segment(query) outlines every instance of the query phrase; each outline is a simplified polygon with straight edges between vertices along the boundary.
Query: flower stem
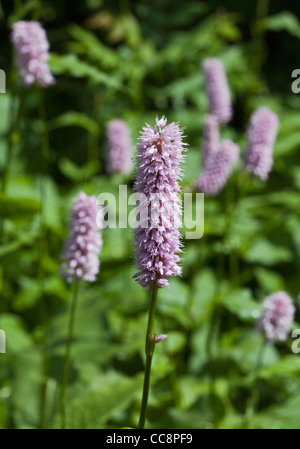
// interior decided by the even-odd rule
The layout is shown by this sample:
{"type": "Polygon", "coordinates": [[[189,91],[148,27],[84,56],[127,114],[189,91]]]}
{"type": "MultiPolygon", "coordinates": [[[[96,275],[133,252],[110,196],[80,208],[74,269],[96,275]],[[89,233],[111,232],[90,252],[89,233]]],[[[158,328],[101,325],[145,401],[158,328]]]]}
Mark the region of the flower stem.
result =
{"type": "Polygon", "coordinates": [[[47,121],[46,106],[45,107],[44,94],[42,88],[40,88],[39,97],[39,117],[42,123],[42,136],[41,134],[42,140],[42,153],[44,165],[44,169],[46,173],[48,172],[48,168],[50,157],[49,136],[47,121]]]}
{"type": "Polygon", "coordinates": [[[156,344],[152,337],[153,337],[153,333],[155,313],[155,308],[157,296],[157,287],[150,291],[150,305],[148,317],[148,322],[146,336],[146,342],[145,346],[146,360],[144,380],[142,400],[141,409],[138,427],[140,429],[144,429],[146,418],[149,390],[152,359],[154,353],[155,345],[156,344]]]}
{"type": "Polygon", "coordinates": [[[47,125],[46,109],[44,101],[44,94],[41,87],[39,90],[39,117],[42,124],[41,142],[42,152],[42,173],[39,180],[39,191],[41,206],[39,213],[40,217],[40,234],[39,257],[39,271],[38,275],[40,288],[40,295],[41,299],[40,306],[40,310],[41,320],[44,324],[44,334],[42,338],[42,373],[41,396],[41,413],[40,428],[44,428],[46,426],[45,417],[45,408],[47,381],[49,364],[48,349],[48,331],[49,326],[46,300],[45,295],[45,280],[46,274],[44,264],[44,257],[49,253],[48,242],[48,235],[46,211],[45,206],[47,203],[47,178],[49,167],[50,152],[49,145],[49,135],[47,125]]]}
{"type": "Polygon", "coordinates": [[[78,297],[79,287],[79,279],[75,282],[69,320],[68,331],[66,349],[63,370],[61,383],[60,398],[61,422],[61,428],[65,430],[65,419],[66,415],[65,410],[65,400],[66,390],[68,378],[71,353],[71,345],[73,337],[73,332],[75,320],[76,309],[78,297]]]}
{"type": "Polygon", "coordinates": [[[253,371],[253,386],[251,396],[249,399],[246,410],[246,414],[247,420],[248,421],[253,417],[257,403],[258,399],[258,393],[256,387],[256,383],[259,372],[263,362],[263,359],[266,346],[266,341],[264,338],[259,349],[258,355],[256,361],[253,371]]]}

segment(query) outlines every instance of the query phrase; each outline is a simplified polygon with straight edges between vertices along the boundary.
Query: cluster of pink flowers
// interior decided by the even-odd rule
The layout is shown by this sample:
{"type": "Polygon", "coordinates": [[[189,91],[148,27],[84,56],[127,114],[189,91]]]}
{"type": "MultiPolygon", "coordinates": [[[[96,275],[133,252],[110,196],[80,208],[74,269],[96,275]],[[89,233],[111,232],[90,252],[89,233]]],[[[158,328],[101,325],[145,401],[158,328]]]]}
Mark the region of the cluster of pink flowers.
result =
{"type": "Polygon", "coordinates": [[[204,60],[202,67],[204,72],[205,78],[206,91],[208,96],[210,108],[210,114],[205,117],[204,121],[202,159],[203,170],[198,179],[194,185],[195,189],[210,195],[215,195],[224,187],[234,167],[239,155],[239,149],[237,145],[229,140],[220,140],[219,125],[228,123],[232,117],[232,108],[230,98],[230,92],[224,68],[222,62],[216,58],[209,58],[204,60]]]}
{"type": "Polygon", "coordinates": [[[144,126],[138,147],[136,182],[135,191],[144,195],[147,220],[146,226],[138,226],[135,230],[135,240],[136,258],[139,271],[134,276],[140,284],[149,290],[169,285],[167,278],[181,274],[181,268],[179,264],[181,248],[179,228],[181,224],[181,211],[178,194],[180,188],[178,182],[181,176],[181,163],[183,159],[184,144],[182,140],[182,132],[177,123],[167,124],[166,118],[156,119],[156,126],[144,126]],[[167,222],[163,219],[167,204],[171,219],[167,222]]]}
{"type": "Polygon", "coordinates": [[[290,297],[285,292],[281,291],[264,298],[262,315],[258,322],[257,328],[264,333],[267,340],[270,343],[276,340],[284,341],[287,337],[294,319],[295,308],[290,297]]]}
{"type": "Polygon", "coordinates": [[[108,173],[112,173],[117,172],[124,174],[126,174],[130,172],[133,166],[132,161],[132,143],[129,129],[126,123],[122,120],[118,119],[114,119],[109,122],[107,126],[107,169],[108,173]]]}
{"type": "Polygon", "coordinates": [[[230,92],[226,76],[222,62],[217,58],[208,58],[204,60],[203,65],[202,65],[205,77],[206,91],[208,95],[210,107],[210,113],[216,117],[220,123],[226,124],[231,120],[232,116],[232,110],[230,96],[230,92]]]}
{"type": "Polygon", "coordinates": [[[202,155],[202,163],[204,170],[214,158],[217,153],[219,149],[220,138],[219,131],[219,127],[217,118],[214,115],[210,114],[205,116],[204,121],[204,126],[203,135],[204,139],[202,155]]]}
{"type": "Polygon", "coordinates": [[[245,155],[245,166],[248,171],[259,177],[263,180],[267,179],[273,165],[273,147],[276,137],[279,124],[278,117],[271,110],[266,107],[262,107],[257,109],[251,117],[247,132],[248,136],[248,146],[245,155]]]}
{"type": "MultiPolygon", "coordinates": [[[[204,121],[202,159],[203,171],[194,185],[195,189],[203,192],[207,194],[217,194],[225,185],[231,173],[238,158],[236,154],[237,146],[231,142],[227,141],[224,143],[220,140],[219,129],[219,125],[228,123],[232,117],[232,109],[230,101],[230,94],[225,72],[222,62],[216,58],[209,58],[204,60],[202,67],[204,72],[206,89],[208,95],[210,108],[210,114],[206,116],[204,121]],[[233,150],[229,150],[230,146],[233,150]]],[[[271,110],[265,107],[262,107],[257,109],[251,117],[247,132],[248,138],[248,146],[245,153],[244,160],[246,170],[257,176],[263,180],[267,179],[273,165],[273,147],[276,137],[279,123],[278,118],[271,110]]]]}
{"type": "Polygon", "coordinates": [[[224,140],[219,143],[219,148],[217,153],[213,156],[211,160],[204,169],[199,178],[195,184],[195,188],[200,191],[212,195],[218,193],[223,187],[226,183],[238,158],[239,154],[239,148],[236,144],[229,140],[224,140]]]}
{"type": "Polygon", "coordinates": [[[98,200],[95,196],[89,196],[82,191],[75,200],[70,221],[70,235],[65,243],[63,252],[61,257],[66,261],[61,266],[62,275],[66,277],[68,282],[72,282],[76,279],[83,279],[90,282],[95,281],[98,273],[100,264],[98,256],[102,247],[102,238],[99,231],[102,227],[103,213],[102,208],[98,200]]]}
{"type": "Polygon", "coordinates": [[[24,84],[29,85],[35,84],[42,87],[47,87],[54,83],[54,79],[51,73],[47,62],[49,57],[49,45],[46,34],[40,23],[33,21],[18,21],[13,26],[12,37],[12,41],[15,47],[17,54],[17,65],[24,84]]]}

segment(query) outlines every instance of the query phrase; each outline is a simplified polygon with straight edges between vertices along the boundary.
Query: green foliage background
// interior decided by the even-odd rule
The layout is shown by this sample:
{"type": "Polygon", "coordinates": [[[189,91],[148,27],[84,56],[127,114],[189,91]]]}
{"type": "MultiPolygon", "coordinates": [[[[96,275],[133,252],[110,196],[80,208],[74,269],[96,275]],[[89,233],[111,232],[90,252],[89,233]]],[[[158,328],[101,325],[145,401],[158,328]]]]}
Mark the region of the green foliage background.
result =
{"type": "MultiPolygon", "coordinates": [[[[275,165],[267,183],[254,179],[245,185],[245,175],[241,162],[223,192],[215,198],[205,198],[205,227],[203,239],[185,241],[182,278],[171,279],[171,288],[159,290],[156,331],[169,334],[169,338],[157,346],[154,357],[147,426],[154,428],[299,428],[300,384],[300,356],[291,352],[292,339],[266,348],[262,367],[254,378],[253,371],[263,338],[254,328],[265,295],[284,289],[295,299],[299,291],[300,243],[300,137],[299,118],[300,96],[291,93],[292,73],[298,62],[300,5],[296,2],[258,0],[251,2],[219,1],[109,0],[67,1],[14,0],[0,2],[0,67],[7,73],[7,93],[0,95],[0,163],[4,174],[8,142],[12,144],[13,156],[6,192],[0,195],[0,215],[5,220],[0,249],[0,328],[6,330],[7,354],[0,354],[0,428],[39,428],[58,427],[58,395],[66,338],[71,289],[59,275],[60,254],[68,229],[67,225],[72,199],[82,190],[89,194],[110,192],[118,196],[118,185],[128,183],[128,196],[132,191],[134,177],[108,176],[105,172],[105,129],[107,121],[118,116],[128,122],[135,143],[143,125],[164,114],[184,126],[189,149],[186,160],[183,187],[188,192],[199,174],[203,119],[208,107],[200,65],[205,56],[218,56],[224,63],[232,93],[234,120],[221,133],[245,148],[245,131],[250,114],[260,105],[267,105],[279,115],[281,125],[274,151],[275,165]],[[9,36],[12,24],[19,19],[40,20],[46,28],[51,46],[50,66],[57,83],[48,89],[23,88],[19,85],[9,36]],[[17,128],[10,132],[11,101],[21,102],[17,128]],[[246,415],[247,405],[255,394],[256,413],[246,415]]],[[[101,270],[96,283],[81,285],[67,397],[67,426],[73,428],[104,428],[137,427],[144,366],[144,343],[148,302],[146,292],[131,279],[135,272],[132,229],[103,230],[104,247],[101,256],[101,270]]],[[[294,328],[300,327],[298,311],[294,328]]]]}

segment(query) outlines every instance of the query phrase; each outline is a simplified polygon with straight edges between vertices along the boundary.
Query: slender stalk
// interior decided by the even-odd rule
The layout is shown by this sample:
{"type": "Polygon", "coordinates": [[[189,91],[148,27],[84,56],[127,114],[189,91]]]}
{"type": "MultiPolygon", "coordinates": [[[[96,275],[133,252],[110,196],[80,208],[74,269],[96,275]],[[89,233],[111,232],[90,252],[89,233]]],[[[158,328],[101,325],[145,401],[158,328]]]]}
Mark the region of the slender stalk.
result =
{"type": "Polygon", "coordinates": [[[140,429],[144,429],[146,418],[149,391],[150,381],[151,368],[152,360],[156,343],[153,339],[153,335],[155,312],[155,308],[157,296],[157,288],[154,288],[150,293],[150,306],[149,310],[146,337],[145,351],[146,355],[146,360],[144,380],[142,399],[141,409],[138,427],[140,429]]]}
{"type": "Polygon", "coordinates": [[[246,416],[248,421],[251,419],[254,414],[257,403],[258,398],[258,394],[256,388],[256,383],[258,375],[259,372],[263,362],[263,359],[266,346],[266,342],[265,338],[264,338],[260,347],[252,375],[253,377],[253,385],[251,397],[249,399],[247,406],[246,412],[246,416]]]}
{"type": "Polygon", "coordinates": [[[46,108],[44,98],[44,93],[42,88],[40,88],[40,93],[39,91],[40,96],[39,101],[39,117],[43,125],[42,138],[42,152],[44,163],[44,169],[46,173],[48,171],[48,167],[50,156],[49,137],[49,133],[47,125],[47,119],[46,108]]]}
{"type": "Polygon", "coordinates": [[[60,398],[61,420],[61,428],[65,430],[65,419],[66,415],[65,410],[65,399],[67,383],[68,379],[69,369],[71,354],[71,347],[73,336],[74,325],[75,321],[76,309],[78,299],[79,285],[79,279],[75,283],[69,319],[68,332],[66,348],[62,377],[61,383],[60,398]]]}
{"type": "MultiPolygon", "coordinates": [[[[49,361],[48,358],[48,317],[46,299],[44,298],[45,284],[45,275],[46,275],[43,263],[45,254],[48,254],[48,239],[45,212],[45,206],[47,203],[47,180],[42,174],[39,180],[39,189],[41,205],[40,212],[40,235],[39,258],[39,279],[41,303],[40,304],[40,310],[41,320],[44,324],[45,328],[42,340],[43,351],[42,364],[43,379],[41,387],[41,398],[40,421],[40,428],[44,428],[46,426],[45,417],[45,411],[46,391],[49,361]]],[[[49,135],[47,125],[46,109],[44,101],[44,93],[42,87],[39,90],[39,115],[42,125],[41,142],[43,161],[42,171],[47,175],[49,167],[50,152],[49,145],[49,135]]]]}

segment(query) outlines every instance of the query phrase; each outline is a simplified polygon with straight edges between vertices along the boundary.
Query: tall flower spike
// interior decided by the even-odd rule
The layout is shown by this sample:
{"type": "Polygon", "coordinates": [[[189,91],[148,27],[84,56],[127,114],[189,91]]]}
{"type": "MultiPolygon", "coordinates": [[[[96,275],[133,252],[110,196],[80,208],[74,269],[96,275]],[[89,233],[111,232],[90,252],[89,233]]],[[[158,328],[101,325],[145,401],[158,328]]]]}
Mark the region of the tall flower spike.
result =
{"type": "Polygon", "coordinates": [[[17,65],[24,84],[29,85],[36,84],[42,87],[47,87],[54,83],[54,79],[49,69],[47,61],[49,57],[48,51],[49,49],[49,45],[45,31],[39,22],[31,21],[18,21],[13,26],[12,37],[12,41],[15,47],[17,54],[17,65]]]}
{"type": "Polygon", "coordinates": [[[266,107],[258,108],[251,117],[247,132],[248,138],[248,146],[246,150],[244,160],[246,169],[263,180],[267,179],[273,165],[273,147],[277,134],[279,123],[278,116],[266,107]]]}
{"type": "Polygon", "coordinates": [[[236,144],[229,140],[224,140],[220,142],[218,151],[204,170],[195,184],[195,189],[201,192],[212,195],[216,194],[223,188],[227,181],[239,156],[239,148],[236,144]]]}
{"type": "Polygon", "coordinates": [[[156,119],[156,126],[152,127],[148,125],[144,127],[138,146],[136,181],[135,189],[138,194],[143,194],[143,205],[146,216],[146,220],[138,222],[138,226],[135,230],[135,242],[136,258],[139,272],[134,275],[138,282],[148,290],[169,285],[167,278],[181,274],[181,269],[179,265],[181,248],[179,228],[181,224],[181,209],[178,194],[180,188],[178,182],[181,176],[181,164],[183,160],[183,152],[186,144],[182,142],[182,132],[178,124],[174,123],[167,124],[167,119],[163,116],[160,120],[156,119]]]}
{"type": "Polygon", "coordinates": [[[203,132],[204,138],[202,154],[202,160],[204,168],[208,166],[211,160],[213,159],[219,148],[220,139],[219,132],[219,128],[217,118],[213,115],[210,114],[205,117],[204,122],[204,128],[203,132]]]}
{"type": "Polygon", "coordinates": [[[122,120],[118,119],[114,119],[109,122],[107,126],[107,171],[110,173],[118,172],[124,174],[126,174],[130,172],[133,166],[132,161],[132,143],[129,129],[126,123],[122,120]]]}
{"type": "Polygon", "coordinates": [[[95,281],[98,273],[100,264],[98,256],[102,247],[102,237],[99,231],[103,226],[103,210],[98,200],[95,196],[89,196],[82,192],[75,199],[70,220],[70,235],[65,243],[63,252],[61,257],[66,260],[61,266],[62,275],[66,278],[68,282],[72,282],[76,279],[83,279],[90,282],[95,281]]]}
{"type": "Polygon", "coordinates": [[[202,65],[205,77],[205,83],[210,105],[210,113],[216,117],[220,123],[226,124],[232,119],[232,109],[230,97],[230,92],[224,68],[222,62],[216,58],[208,58],[204,60],[203,65],[202,65]]]}
{"type": "Polygon", "coordinates": [[[264,333],[268,342],[271,343],[276,340],[284,341],[287,337],[294,319],[295,308],[290,297],[285,292],[281,291],[266,297],[263,303],[263,310],[262,315],[257,324],[258,330],[264,333]]]}

